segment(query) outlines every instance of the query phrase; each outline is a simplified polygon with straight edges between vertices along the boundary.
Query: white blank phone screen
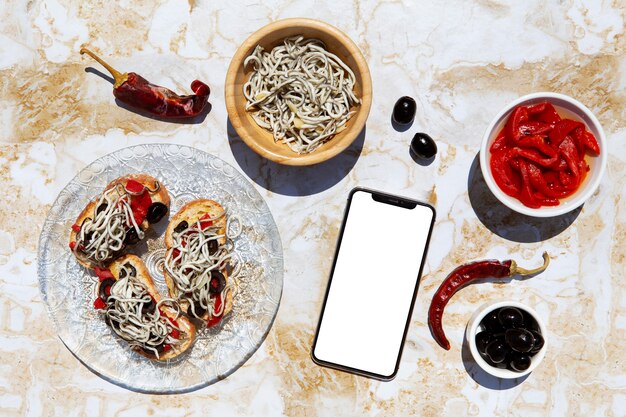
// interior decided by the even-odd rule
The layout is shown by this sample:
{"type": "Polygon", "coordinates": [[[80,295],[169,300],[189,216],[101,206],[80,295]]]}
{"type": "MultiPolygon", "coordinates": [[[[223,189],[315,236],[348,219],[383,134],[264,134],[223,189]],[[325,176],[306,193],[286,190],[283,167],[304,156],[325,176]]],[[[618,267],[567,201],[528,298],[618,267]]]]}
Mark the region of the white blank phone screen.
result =
{"type": "Polygon", "coordinates": [[[314,350],[314,356],[319,360],[387,377],[392,375],[396,367],[407,320],[417,282],[434,213],[430,207],[419,205],[411,209],[375,201],[370,193],[358,190],[353,196],[337,258],[314,350]]]}

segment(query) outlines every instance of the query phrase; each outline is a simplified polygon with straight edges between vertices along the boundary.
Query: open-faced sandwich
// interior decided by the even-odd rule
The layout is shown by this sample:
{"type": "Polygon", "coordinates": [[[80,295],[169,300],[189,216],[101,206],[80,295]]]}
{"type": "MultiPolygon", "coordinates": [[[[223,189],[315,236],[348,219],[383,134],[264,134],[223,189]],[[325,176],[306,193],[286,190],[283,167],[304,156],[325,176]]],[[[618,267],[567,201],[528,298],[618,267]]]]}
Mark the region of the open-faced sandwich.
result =
{"type": "Polygon", "coordinates": [[[91,202],[87,206],[80,214],[72,227],[69,246],[79,263],[88,268],[102,267],[122,255],[126,246],[135,243],[144,238],[144,233],[150,225],[159,221],[168,213],[170,200],[167,190],[158,180],[145,174],[132,174],[115,179],[109,184],[101,195],[91,202]]]}
{"type": "Polygon", "coordinates": [[[178,299],[182,310],[192,317],[206,322],[208,327],[214,326],[233,309],[233,282],[229,278],[230,264],[232,253],[232,245],[227,236],[227,221],[225,209],[217,202],[205,199],[198,199],[186,204],[172,218],[167,228],[165,237],[166,253],[164,265],[165,278],[171,298],[178,299]]]}
{"type": "Polygon", "coordinates": [[[125,255],[110,264],[107,269],[95,268],[99,281],[94,307],[103,313],[105,321],[118,336],[127,341],[133,350],[148,358],[162,361],[175,358],[187,350],[194,342],[196,331],[194,324],[186,317],[180,314],[178,305],[174,300],[161,298],[147,269],[141,259],[134,255],[125,255]]]}

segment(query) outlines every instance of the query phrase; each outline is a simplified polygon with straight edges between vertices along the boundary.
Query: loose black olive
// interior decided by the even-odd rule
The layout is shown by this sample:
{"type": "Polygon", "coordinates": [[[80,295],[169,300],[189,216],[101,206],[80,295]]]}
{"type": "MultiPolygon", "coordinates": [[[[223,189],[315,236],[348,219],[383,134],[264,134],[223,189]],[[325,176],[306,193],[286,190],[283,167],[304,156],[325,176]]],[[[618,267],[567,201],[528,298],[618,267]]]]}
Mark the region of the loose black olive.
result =
{"type": "Polygon", "coordinates": [[[486,355],[493,363],[498,364],[503,362],[506,358],[507,350],[504,344],[497,340],[495,340],[487,345],[485,352],[486,355]]]}
{"type": "Polygon", "coordinates": [[[414,99],[408,96],[403,96],[396,102],[393,109],[392,120],[396,123],[402,125],[407,125],[413,122],[415,116],[416,110],[416,103],[414,99]]]}
{"type": "Polygon", "coordinates": [[[137,273],[136,269],[132,264],[127,262],[128,263],[124,264],[124,267],[128,268],[130,272],[129,271],[130,276],[135,277],[137,273]]]}
{"type": "Polygon", "coordinates": [[[216,253],[218,249],[219,245],[217,241],[218,240],[209,240],[208,243],[209,254],[212,255],[216,253]]]}
{"type": "Polygon", "coordinates": [[[96,215],[97,215],[101,212],[102,212],[107,209],[108,205],[107,203],[103,203],[99,205],[96,210],[96,215]]]}
{"type": "Polygon", "coordinates": [[[509,364],[511,369],[518,372],[522,372],[526,370],[530,367],[531,363],[531,359],[530,356],[526,355],[515,355],[509,364]]]}
{"type": "Polygon", "coordinates": [[[167,206],[164,203],[156,202],[151,204],[148,210],[146,217],[149,223],[157,223],[167,214],[168,210],[167,206]]]}
{"type": "Polygon", "coordinates": [[[119,279],[122,279],[126,277],[127,275],[127,271],[125,269],[121,269],[119,273],[119,279]]]}
{"type": "Polygon", "coordinates": [[[110,290],[112,286],[115,282],[115,280],[111,278],[107,278],[100,282],[99,289],[99,297],[106,303],[110,295],[110,290]]]}
{"type": "Polygon", "coordinates": [[[410,147],[411,151],[417,156],[424,159],[428,159],[434,157],[437,152],[437,147],[435,141],[428,135],[424,133],[416,133],[411,142],[410,147]]]}
{"type": "Polygon", "coordinates": [[[539,352],[543,347],[545,342],[543,336],[537,331],[533,330],[529,331],[531,332],[534,338],[534,343],[532,348],[529,352],[534,355],[535,354],[539,352]]]}
{"type": "Polygon", "coordinates": [[[125,244],[130,245],[136,244],[139,240],[139,238],[136,229],[132,227],[126,231],[126,233],[124,241],[125,244]]]}
{"type": "Polygon", "coordinates": [[[494,310],[486,315],[481,322],[485,329],[491,333],[497,333],[502,331],[502,326],[498,318],[498,314],[499,310],[494,310]]]}
{"type": "Polygon", "coordinates": [[[187,229],[188,228],[188,224],[187,221],[182,220],[174,229],[174,232],[179,233],[187,229]]]}
{"type": "Polygon", "coordinates": [[[491,334],[485,331],[484,331],[477,333],[475,339],[477,348],[480,353],[485,354],[485,350],[487,346],[492,340],[493,339],[491,334]]]}
{"type": "Polygon", "coordinates": [[[213,270],[211,273],[211,277],[209,283],[209,292],[213,294],[219,294],[225,288],[226,282],[224,275],[220,271],[213,270]]]}
{"type": "Polygon", "coordinates": [[[524,318],[521,312],[517,308],[511,307],[505,307],[500,310],[498,314],[498,318],[501,324],[506,328],[515,328],[522,327],[524,323],[524,318]]]}
{"type": "Polygon", "coordinates": [[[531,332],[525,329],[507,329],[505,333],[505,339],[507,344],[514,350],[518,352],[524,353],[528,352],[533,348],[535,340],[531,332]]]}

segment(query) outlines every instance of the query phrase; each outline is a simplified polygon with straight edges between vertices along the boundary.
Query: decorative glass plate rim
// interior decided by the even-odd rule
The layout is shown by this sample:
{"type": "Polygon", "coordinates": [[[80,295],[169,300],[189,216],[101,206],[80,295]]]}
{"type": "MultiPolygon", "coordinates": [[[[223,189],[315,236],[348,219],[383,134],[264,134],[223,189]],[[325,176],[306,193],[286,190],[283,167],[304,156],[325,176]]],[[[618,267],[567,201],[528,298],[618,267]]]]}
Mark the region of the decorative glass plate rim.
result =
{"type": "MultiPolygon", "coordinates": [[[[114,384],[137,392],[157,394],[170,394],[190,392],[208,386],[225,378],[241,367],[255,353],[265,340],[276,318],[282,296],[284,267],[283,251],[282,244],[276,223],[264,199],[247,178],[230,164],[218,157],[202,150],[190,146],[167,143],[147,143],[124,147],[108,153],[97,158],[79,170],[61,190],[48,211],[39,236],[37,262],[37,273],[40,293],[49,317],[60,340],[70,352],[75,357],[92,372],[104,379],[114,384]],[[248,187],[245,191],[253,193],[260,201],[264,214],[268,216],[269,224],[276,238],[273,244],[277,246],[275,251],[279,255],[273,259],[278,262],[276,270],[279,286],[275,306],[266,327],[252,348],[247,351],[238,362],[227,371],[190,385],[172,388],[150,388],[134,385],[125,380],[95,367],[74,351],[62,337],[58,320],[54,313],[53,308],[48,301],[46,287],[52,279],[46,275],[46,269],[42,261],[49,252],[46,248],[47,242],[50,238],[50,229],[54,226],[55,222],[52,216],[56,208],[67,200],[70,186],[80,184],[80,175],[91,170],[99,164],[106,164],[106,160],[124,152],[132,152],[135,157],[140,149],[144,149],[143,156],[150,154],[152,149],[175,149],[179,154],[184,150],[190,153],[192,158],[196,155],[202,155],[207,158],[207,162],[218,161],[223,167],[231,170],[243,186],[248,187]]],[[[129,169],[129,173],[142,171],[129,169]]],[[[167,367],[170,362],[160,363],[167,367]]]]}

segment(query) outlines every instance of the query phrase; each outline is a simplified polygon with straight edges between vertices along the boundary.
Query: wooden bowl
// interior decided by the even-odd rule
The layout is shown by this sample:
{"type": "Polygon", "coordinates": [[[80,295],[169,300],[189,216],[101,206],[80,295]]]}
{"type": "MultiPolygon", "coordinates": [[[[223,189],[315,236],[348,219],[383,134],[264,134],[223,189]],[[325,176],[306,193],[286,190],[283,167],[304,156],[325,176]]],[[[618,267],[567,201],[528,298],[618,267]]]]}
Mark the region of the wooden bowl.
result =
{"type": "Polygon", "coordinates": [[[258,154],[277,163],[289,165],[313,165],[334,157],[351,145],[363,129],[371,107],[372,93],[371,79],[367,63],[356,45],[343,33],[335,27],[320,21],[301,18],[294,18],[274,22],[256,31],[239,47],[231,61],[225,81],[225,101],[230,122],[243,141],[258,154]],[[290,149],[285,143],[275,142],[271,132],[259,126],[245,109],[246,99],[243,94],[243,86],[250,76],[252,68],[244,69],[244,60],[252,53],[256,46],[260,45],[267,51],[282,43],[285,38],[298,35],[319,39],[324,42],[328,51],[335,54],[354,72],[356,80],[354,88],[355,94],[361,101],[361,105],[353,108],[356,112],[348,121],[345,129],[311,153],[305,154],[298,154],[290,149]]]}

